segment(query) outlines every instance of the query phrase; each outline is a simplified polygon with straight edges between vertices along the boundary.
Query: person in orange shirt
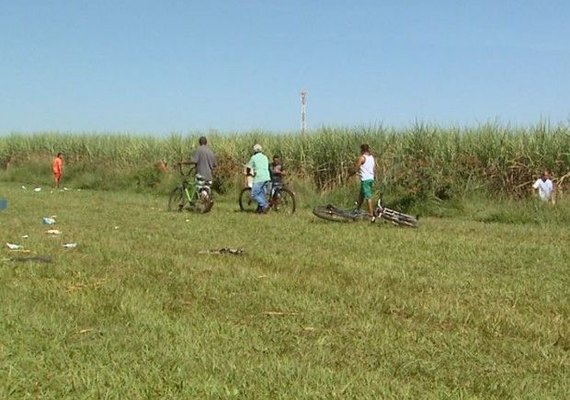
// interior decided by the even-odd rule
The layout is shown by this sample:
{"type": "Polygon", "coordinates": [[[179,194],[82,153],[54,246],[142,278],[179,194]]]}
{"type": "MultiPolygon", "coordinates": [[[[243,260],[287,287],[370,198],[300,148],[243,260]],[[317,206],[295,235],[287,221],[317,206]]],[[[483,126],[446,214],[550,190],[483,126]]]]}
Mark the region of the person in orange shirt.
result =
{"type": "Polygon", "coordinates": [[[60,151],[57,155],[52,162],[52,168],[54,179],[54,186],[55,188],[59,188],[59,184],[62,176],[63,164],[63,155],[60,151]]]}

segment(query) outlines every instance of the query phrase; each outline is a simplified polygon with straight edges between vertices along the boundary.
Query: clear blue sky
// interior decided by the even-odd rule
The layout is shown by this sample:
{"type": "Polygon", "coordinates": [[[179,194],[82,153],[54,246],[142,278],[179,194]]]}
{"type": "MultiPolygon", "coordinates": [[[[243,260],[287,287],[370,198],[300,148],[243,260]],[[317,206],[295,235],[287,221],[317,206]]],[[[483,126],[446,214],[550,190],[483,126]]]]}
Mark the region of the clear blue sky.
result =
{"type": "Polygon", "coordinates": [[[0,134],[15,132],[105,132],[165,134],[217,130],[225,133],[258,129],[276,132],[296,131],[300,126],[300,89],[308,90],[307,119],[309,130],[325,125],[350,127],[377,124],[403,128],[417,121],[442,125],[470,126],[490,121],[530,126],[544,120],[567,123],[570,119],[570,1],[482,0],[461,1],[305,0],[180,1],[172,0],[0,0],[0,134]]]}

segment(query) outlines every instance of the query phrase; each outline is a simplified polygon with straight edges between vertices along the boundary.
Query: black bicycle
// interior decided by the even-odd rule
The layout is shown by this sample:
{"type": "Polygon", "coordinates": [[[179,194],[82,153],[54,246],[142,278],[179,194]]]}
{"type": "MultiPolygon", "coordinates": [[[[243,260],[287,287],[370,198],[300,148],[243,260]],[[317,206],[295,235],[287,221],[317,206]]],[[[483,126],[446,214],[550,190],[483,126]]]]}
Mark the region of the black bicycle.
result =
{"type": "MultiPolygon", "coordinates": [[[[292,214],[295,212],[296,204],[295,196],[294,192],[282,184],[276,184],[266,183],[271,188],[265,191],[269,207],[276,212],[287,214],[292,214]]],[[[239,198],[239,202],[240,210],[243,211],[255,212],[257,209],[257,203],[251,196],[251,187],[247,186],[240,191],[239,198]]]]}
{"type": "MultiPolygon", "coordinates": [[[[337,222],[352,222],[362,220],[371,220],[368,212],[358,209],[350,209],[340,208],[330,204],[323,206],[318,206],[313,209],[313,214],[318,217],[324,219],[337,222]]],[[[398,226],[411,227],[416,228],[420,225],[418,219],[410,215],[393,210],[383,206],[381,200],[379,200],[374,210],[374,217],[384,220],[398,226]]]]}
{"type": "Polygon", "coordinates": [[[188,179],[189,175],[195,170],[194,166],[184,173],[182,162],[177,164],[182,179],[181,183],[176,186],[169,195],[168,209],[171,211],[183,211],[184,209],[198,213],[208,213],[212,208],[214,203],[211,189],[212,181],[207,180],[199,174],[196,174],[192,183],[188,179]]]}

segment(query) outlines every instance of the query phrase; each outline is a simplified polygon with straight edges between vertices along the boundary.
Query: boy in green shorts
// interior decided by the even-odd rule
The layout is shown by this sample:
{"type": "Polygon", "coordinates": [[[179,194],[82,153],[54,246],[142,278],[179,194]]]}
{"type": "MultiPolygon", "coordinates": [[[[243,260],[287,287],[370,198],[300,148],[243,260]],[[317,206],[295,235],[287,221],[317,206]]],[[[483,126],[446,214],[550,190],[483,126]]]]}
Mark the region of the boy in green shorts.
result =
{"type": "Polygon", "coordinates": [[[368,205],[368,211],[372,222],[375,222],[375,217],[373,213],[372,195],[375,172],[375,159],[370,153],[369,144],[361,144],[361,153],[355,165],[359,173],[361,183],[359,197],[357,204],[357,208],[360,209],[364,200],[366,200],[368,205]]]}

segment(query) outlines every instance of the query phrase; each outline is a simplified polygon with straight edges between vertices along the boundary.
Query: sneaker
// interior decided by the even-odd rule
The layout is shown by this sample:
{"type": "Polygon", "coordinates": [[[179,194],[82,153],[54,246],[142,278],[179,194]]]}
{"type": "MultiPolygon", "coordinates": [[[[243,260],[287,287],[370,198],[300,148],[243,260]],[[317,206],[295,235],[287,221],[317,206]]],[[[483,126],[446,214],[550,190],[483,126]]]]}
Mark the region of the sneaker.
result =
{"type": "Polygon", "coordinates": [[[375,215],[374,217],[373,215],[370,220],[371,223],[375,223],[376,219],[375,215]]]}
{"type": "Polygon", "coordinates": [[[269,211],[270,207],[269,205],[265,205],[267,206],[263,207],[261,212],[264,214],[265,214],[269,211]]]}

